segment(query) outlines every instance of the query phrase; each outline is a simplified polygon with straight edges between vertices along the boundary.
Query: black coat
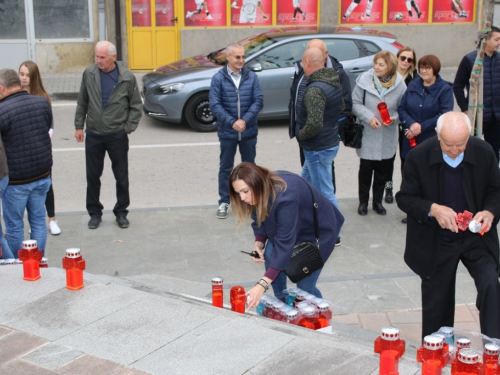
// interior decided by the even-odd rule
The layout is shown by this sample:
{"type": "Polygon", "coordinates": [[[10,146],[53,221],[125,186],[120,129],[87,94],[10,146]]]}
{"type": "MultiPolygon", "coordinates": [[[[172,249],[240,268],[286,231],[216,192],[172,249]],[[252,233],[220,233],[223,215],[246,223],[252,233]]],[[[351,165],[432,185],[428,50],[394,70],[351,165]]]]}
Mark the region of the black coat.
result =
{"type": "MultiPolygon", "coordinates": [[[[440,239],[442,230],[435,218],[429,216],[432,203],[444,205],[443,157],[439,142],[436,135],[420,145],[409,153],[405,163],[401,188],[396,197],[398,207],[408,215],[406,246],[404,258],[407,265],[417,274],[423,278],[430,278],[435,270],[434,257],[439,248],[440,239]]],[[[491,146],[478,138],[470,137],[465,152],[464,159],[461,164],[464,190],[468,205],[473,215],[484,210],[491,212],[495,217],[492,228],[480,238],[478,234],[472,234],[482,240],[493,255],[498,267],[499,257],[499,245],[498,234],[496,226],[500,216],[500,170],[491,146]]]]}

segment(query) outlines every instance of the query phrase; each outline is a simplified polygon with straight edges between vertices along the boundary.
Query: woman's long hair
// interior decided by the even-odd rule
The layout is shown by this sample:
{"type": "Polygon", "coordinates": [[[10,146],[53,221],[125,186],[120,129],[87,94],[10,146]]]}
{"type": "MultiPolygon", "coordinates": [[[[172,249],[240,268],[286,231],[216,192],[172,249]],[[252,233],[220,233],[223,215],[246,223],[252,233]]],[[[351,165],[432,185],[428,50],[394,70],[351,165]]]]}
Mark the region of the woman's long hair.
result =
{"type": "Polygon", "coordinates": [[[49,95],[44,87],[38,67],[36,63],[30,60],[22,62],[19,67],[19,71],[22,66],[28,67],[30,82],[29,89],[29,93],[32,95],[45,97],[51,105],[51,100],[49,95]]]}
{"type": "Polygon", "coordinates": [[[238,221],[238,226],[240,226],[244,220],[249,219],[254,211],[256,215],[257,225],[260,227],[263,221],[268,217],[270,209],[274,203],[278,192],[286,190],[287,185],[283,179],[275,174],[270,170],[248,162],[243,162],[234,168],[229,179],[229,192],[232,209],[238,221]],[[249,205],[241,201],[239,194],[233,190],[232,183],[237,180],[243,180],[252,192],[253,200],[253,205],[249,205]]]}

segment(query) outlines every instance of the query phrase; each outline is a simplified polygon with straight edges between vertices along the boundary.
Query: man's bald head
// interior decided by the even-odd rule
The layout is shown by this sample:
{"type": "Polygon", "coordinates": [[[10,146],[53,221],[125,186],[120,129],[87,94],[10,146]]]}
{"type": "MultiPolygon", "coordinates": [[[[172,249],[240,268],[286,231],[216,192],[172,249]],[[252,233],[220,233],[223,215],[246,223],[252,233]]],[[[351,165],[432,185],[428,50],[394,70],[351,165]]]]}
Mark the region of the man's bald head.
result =
{"type": "Polygon", "coordinates": [[[306,49],[306,50],[310,48],[315,48],[319,49],[322,53],[323,54],[324,62],[326,62],[326,60],[328,57],[328,52],[325,42],[320,39],[313,39],[307,44],[306,49]]]}
{"type": "Polygon", "coordinates": [[[462,153],[465,151],[471,131],[471,126],[469,118],[463,112],[447,112],[439,117],[437,123],[436,130],[442,151],[444,153],[453,159],[457,158],[462,153]]]}
{"type": "Polygon", "coordinates": [[[312,47],[314,48],[308,48],[304,53],[302,59],[302,65],[304,69],[306,76],[308,76],[314,72],[324,67],[324,62],[323,55],[320,49],[312,47]]]}

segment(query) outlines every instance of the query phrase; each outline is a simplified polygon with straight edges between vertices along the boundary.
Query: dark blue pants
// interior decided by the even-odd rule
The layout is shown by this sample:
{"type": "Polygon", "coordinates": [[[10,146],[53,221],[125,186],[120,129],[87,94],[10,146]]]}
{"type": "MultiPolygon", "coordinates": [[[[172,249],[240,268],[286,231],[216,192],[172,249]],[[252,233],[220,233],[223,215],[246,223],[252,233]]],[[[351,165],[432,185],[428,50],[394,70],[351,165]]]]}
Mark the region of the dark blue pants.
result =
{"type": "Polygon", "coordinates": [[[87,184],[87,210],[90,216],[102,216],[103,205],[99,201],[101,184],[100,179],[103,171],[105,154],[107,152],[111,161],[112,170],[116,181],[116,190],[117,202],[114,207],[113,211],[116,216],[129,214],[127,208],[130,204],[129,191],[128,166],[128,156],[129,144],[128,135],[122,130],[117,133],[108,135],[86,135],[85,140],[87,184]]]}
{"type": "Polygon", "coordinates": [[[498,163],[499,159],[500,147],[500,121],[493,117],[492,119],[483,122],[483,128],[484,140],[492,146],[498,163]]]}
{"type": "Polygon", "coordinates": [[[255,163],[257,138],[251,138],[253,139],[239,140],[224,140],[220,139],[220,151],[219,180],[219,197],[220,195],[219,205],[222,203],[230,204],[229,191],[229,177],[234,167],[234,160],[237,147],[239,147],[242,162],[246,162],[255,163]]]}

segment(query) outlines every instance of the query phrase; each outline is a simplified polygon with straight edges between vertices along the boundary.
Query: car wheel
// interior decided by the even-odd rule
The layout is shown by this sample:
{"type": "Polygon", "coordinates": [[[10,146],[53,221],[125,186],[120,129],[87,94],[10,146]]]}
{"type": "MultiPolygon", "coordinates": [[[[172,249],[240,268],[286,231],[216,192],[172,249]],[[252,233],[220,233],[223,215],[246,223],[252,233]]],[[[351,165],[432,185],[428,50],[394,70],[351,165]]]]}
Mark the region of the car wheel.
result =
{"type": "Polygon", "coordinates": [[[189,100],[186,106],[185,111],[185,117],[188,125],[196,131],[201,132],[209,132],[217,130],[216,118],[212,113],[209,107],[209,99],[208,92],[203,92],[195,95],[189,100]]]}

